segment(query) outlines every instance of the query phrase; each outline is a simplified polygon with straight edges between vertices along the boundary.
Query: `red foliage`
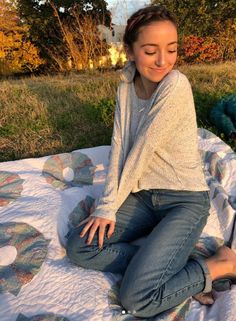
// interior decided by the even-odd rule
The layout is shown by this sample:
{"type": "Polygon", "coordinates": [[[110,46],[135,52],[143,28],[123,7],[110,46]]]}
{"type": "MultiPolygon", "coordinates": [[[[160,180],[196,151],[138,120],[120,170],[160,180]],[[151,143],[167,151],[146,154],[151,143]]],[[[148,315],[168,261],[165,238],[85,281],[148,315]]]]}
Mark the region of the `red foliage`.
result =
{"type": "Polygon", "coordinates": [[[185,63],[193,63],[214,62],[218,62],[222,61],[222,56],[221,52],[220,47],[217,43],[214,42],[213,38],[209,37],[200,37],[192,35],[191,35],[183,37],[182,45],[179,52],[179,58],[178,62],[180,63],[184,62],[185,63]]]}

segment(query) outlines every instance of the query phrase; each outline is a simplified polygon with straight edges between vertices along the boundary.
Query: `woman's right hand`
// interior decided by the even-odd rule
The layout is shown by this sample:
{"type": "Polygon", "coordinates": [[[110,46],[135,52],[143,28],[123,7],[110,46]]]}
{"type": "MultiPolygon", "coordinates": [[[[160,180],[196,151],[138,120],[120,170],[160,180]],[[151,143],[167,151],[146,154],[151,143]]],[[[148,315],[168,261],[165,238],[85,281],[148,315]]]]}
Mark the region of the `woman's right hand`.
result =
{"type": "Polygon", "coordinates": [[[103,247],[103,242],[105,233],[105,229],[108,224],[109,228],[107,234],[107,238],[109,239],[112,235],[114,232],[115,226],[115,222],[104,218],[96,217],[89,216],[89,217],[79,223],[78,226],[80,226],[86,222],[87,222],[82,231],[80,234],[80,237],[84,237],[84,236],[89,229],[90,229],[89,236],[86,242],[86,244],[90,245],[92,241],[97,229],[99,228],[99,236],[98,245],[100,249],[103,247]]]}

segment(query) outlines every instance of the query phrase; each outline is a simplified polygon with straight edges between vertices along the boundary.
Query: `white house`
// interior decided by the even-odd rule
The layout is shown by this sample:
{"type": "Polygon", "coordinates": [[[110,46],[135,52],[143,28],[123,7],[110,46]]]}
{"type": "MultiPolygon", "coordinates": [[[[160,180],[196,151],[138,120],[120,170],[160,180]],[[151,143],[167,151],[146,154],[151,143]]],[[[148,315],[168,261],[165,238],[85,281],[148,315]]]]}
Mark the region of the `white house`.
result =
{"type": "Polygon", "coordinates": [[[126,60],[126,56],[123,49],[123,35],[125,30],[125,26],[123,25],[116,25],[112,24],[112,28],[110,29],[104,25],[100,25],[99,24],[98,29],[100,32],[100,36],[102,40],[106,40],[106,41],[110,46],[109,51],[112,64],[114,66],[119,62],[120,62],[124,63],[126,60]]]}

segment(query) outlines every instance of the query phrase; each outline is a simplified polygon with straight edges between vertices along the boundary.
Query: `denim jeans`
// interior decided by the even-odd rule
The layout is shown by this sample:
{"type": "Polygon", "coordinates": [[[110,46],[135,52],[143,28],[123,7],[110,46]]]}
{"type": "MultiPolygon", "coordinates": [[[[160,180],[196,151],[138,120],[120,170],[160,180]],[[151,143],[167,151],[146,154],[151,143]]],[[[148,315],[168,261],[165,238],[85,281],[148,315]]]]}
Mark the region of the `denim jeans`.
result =
{"type": "Polygon", "coordinates": [[[208,191],[181,191],[158,189],[142,190],[136,193],[130,193],[117,212],[115,230],[109,241],[105,233],[103,248],[99,250],[98,243],[98,232],[97,230],[91,244],[87,246],[86,242],[89,230],[82,239],[79,235],[86,223],[70,232],[68,237],[67,254],[72,263],[85,268],[122,274],[122,278],[119,295],[121,304],[128,312],[137,317],[154,317],[163,311],[167,310],[179,304],[189,297],[201,292],[210,292],[212,284],[207,266],[203,260],[190,258],[191,253],[206,223],[209,213],[210,204],[208,191]],[[145,235],[144,241],[141,246],[129,243],[145,235]]]}

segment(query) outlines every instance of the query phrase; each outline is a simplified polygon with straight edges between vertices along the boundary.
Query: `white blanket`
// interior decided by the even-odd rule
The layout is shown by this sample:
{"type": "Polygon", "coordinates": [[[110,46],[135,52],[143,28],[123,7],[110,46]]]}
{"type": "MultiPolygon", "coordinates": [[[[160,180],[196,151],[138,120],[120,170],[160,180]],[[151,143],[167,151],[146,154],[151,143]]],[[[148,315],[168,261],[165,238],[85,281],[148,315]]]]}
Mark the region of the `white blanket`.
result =
{"type": "MultiPolygon", "coordinates": [[[[34,159],[27,159],[0,164],[0,321],[109,321],[128,321],[143,320],[128,314],[124,315],[117,299],[119,275],[81,268],[71,265],[65,254],[64,246],[66,241],[65,236],[68,231],[68,223],[73,225],[78,215],[84,215],[93,210],[102,191],[107,169],[110,146],[102,146],[78,150],[71,153],[61,154],[34,159]]],[[[203,158],[207,180],[211,190],[211,214],[197,246],[196,251],[207,255],[215,251],[219,245],[229,240],[231,233],[236,207],[236,154],[224,143],[217,137],[208,131],[201,129],[199,133],[199,147],[203,158]]],[[[157,321],[172,321],[177,320],[198,321],[236,321],[236,285],[231,290],[215,294],[217,298],[212,307],[201,306],[198,302],[190,299],[172,311],[151,319],[157,321]]],[[[232,245],[236,250],[236,234],[232,245]]],[[[133,243],[142,244],[142,238],[133,243]]]]}

